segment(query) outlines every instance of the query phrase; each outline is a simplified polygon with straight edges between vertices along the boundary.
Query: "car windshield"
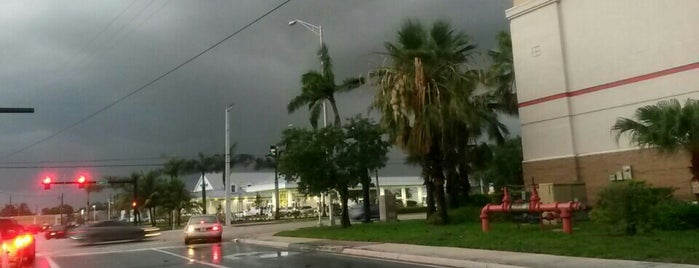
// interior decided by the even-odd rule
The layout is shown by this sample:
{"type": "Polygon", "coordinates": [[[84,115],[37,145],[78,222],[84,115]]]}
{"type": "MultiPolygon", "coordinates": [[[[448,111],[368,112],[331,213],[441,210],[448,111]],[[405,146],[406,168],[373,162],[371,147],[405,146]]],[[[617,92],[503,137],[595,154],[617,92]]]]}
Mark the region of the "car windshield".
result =
{"type": "Polygon", "coordinates": [[[216,217],[214,216],[195,216],[191,218],[190,217],[189,223],[217,223],[218,221],[216,217]]]}

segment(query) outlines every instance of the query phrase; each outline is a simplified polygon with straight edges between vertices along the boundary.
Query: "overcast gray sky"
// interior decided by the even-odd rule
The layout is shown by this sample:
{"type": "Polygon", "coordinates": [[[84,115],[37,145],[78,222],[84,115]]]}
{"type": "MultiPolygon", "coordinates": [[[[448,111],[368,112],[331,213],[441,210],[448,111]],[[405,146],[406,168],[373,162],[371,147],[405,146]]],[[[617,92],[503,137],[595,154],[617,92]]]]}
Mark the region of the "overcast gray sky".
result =
{"type": "MultiPolygon", "coordinates": [[[[264,155],[288,125],[309,126],[306,109],[287,115],[286,105],[300,90],[300,75],[318,67],[318,37],[300,25],[288,26],[289,20],[300,19],[323,27],[323,36],[332,57],[337,78],[362,75],[383,62],[383,58],[375,53],[383,51],[383,42],[395,40],[397,30],[406,18],[416,18],[427,24],[441,18],[449,20],[455,28],[471,36],[482,55],[474,58],[475,65],[487,62],[484,51],[494,47],[496,32],[509,29],[503,12],[511,6],[511,0],[405,0],[347,1],[293,0],[215,48],[122,101],[118,101],[248,24],[285,1],[236,0],[231,1],[133,0],[113,1],[0,1],[0,107],[34,107],[34,114],[0,114],[0,204],[26,202],[33,208],[54,205],[60,192],[67,193],[66,202],[77,207],[84,204],[85,194],[74,186],[55,185],[51,190],[43,191],[39,182],[43,174],[55,174],[59,180],[71,180],[78,172],[88,172],[93,178],[149,170],[153,167],[109,167],[55,168],[60,165],[76,166],[159,163],[158,157],[169,156],[192,158],[199,152],[210,154],[224,152],[224,108],[234,102],[231,114],[231,140],[238,143],[237,153],[264,155]],[[102,161],[127,158],[132,161],[102,161]]],[[[373,96],[372,87],[365,86],[352,93],[337,95],[342,118],[366,112],[373,96]]],[[[394,152],[385,173],[392,174],[402,170],[400,153],[394,152]]],[[[519,131],[515,120],[507,120],[515,133],[519,131]]]]}

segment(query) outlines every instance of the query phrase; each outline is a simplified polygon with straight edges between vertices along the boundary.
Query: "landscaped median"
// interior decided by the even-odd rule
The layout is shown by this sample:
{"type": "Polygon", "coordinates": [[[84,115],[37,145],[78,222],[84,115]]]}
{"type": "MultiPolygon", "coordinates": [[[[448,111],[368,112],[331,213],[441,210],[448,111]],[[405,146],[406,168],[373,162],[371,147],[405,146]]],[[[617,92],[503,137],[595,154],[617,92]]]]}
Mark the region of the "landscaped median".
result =
{"type": "Polygon", "coordinates": [[[483,233],[479,223],[471,222],[441,226],[428,225],[424,220],[411,220],[409,221],[363,224],[354,224],[351,228],[329,227],[313,227],[277,233],[278,236],[302,237],[354,241],[362,241],[456,247],[521,252],[539,253],[568,256],[680,263],[699,264],[699,234],[696,230],[682,231],[656,231],[652,233],[632,236],[610,236],[602,227],[590,222],[574,222],[574,233],[569,235],[557,230],[558,227],[546,226],[543,232],[538,224],[519,225],[509,222],[492,223],[490,233],[483,233]]]}

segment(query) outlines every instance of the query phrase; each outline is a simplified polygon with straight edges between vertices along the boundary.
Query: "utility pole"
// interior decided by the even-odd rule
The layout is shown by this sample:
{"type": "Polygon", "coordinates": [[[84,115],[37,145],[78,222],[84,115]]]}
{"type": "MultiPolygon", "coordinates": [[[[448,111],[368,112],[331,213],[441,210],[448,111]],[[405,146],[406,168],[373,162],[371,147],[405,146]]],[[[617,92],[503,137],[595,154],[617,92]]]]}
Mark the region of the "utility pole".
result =
{"type": "Polygon", "coordinates": [[[60,219],[60,224],[63,224],[63,210],[62,212],[63,207],[63,203],[64,197],[63,193],[61,193],[60,198],[61,202],[60,203],[59,209],[60,219]]]}
{"type": "Polygon", "coordinates": [[[225,225],[230,225],[232,220],[231,215],[231,208],[230,201],[231,203],[231,198],[230,194],[232,189],[231,188],[232,182],[230,176],[230,165],[231,159],[230,140],[230,134],[229,113],[233,106],[233,104],[231,104],[226,107],[225,112],[225,167],[223,176],[224,180],[225,194],[225,225]]]}
{"type": "Polygon", "coordinates": [[[140,221],[140,213],[138,210],[138,204],[139,206],[138,199],[138,186],[137,182],[138,178],[136,177],[135,176],[133,180],[134,190],[134,203],[137,205],[133,208],[134,210],[134,225],[138,225],[140,221]]]}

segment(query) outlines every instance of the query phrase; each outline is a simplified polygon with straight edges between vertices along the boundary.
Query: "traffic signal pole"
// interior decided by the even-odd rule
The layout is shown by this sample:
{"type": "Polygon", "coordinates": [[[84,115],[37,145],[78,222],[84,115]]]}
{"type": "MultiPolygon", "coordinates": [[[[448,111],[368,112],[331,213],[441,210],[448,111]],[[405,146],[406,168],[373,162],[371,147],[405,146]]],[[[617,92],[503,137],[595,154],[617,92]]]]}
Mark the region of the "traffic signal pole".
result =
{"type": "MultiPolygon", "coordinates": [[[[126,180],[101,180],[100,184],[104,183],[109,184],[120,184],[129,183],[133,184],[134,188],[134,199],[133,203],[134,217],[133,224],[137,226],[140,222],[140,213],[138,209],[138,187],[137,178],[126,180]]],[[[83,188],[88,184],[97,184],[97,181],[92,181],[88,180],[82,176],[76,181],[53,181],[52,178],[47,176],[42,182],[45,190],[50,189],[50,186],[54,184],[78,184],[79,188],[83,188]]],[[[88,198],[86,210],[89,214],[89,190],[88,193],[88,198]]],[[[61,202],[63,202],[63,193],[61,196],[61,202]]],[[[61,210],[63,205],[61,204],[61,210]]],[[[61,215],[62,218],[62,212],[61,215]]]]}

